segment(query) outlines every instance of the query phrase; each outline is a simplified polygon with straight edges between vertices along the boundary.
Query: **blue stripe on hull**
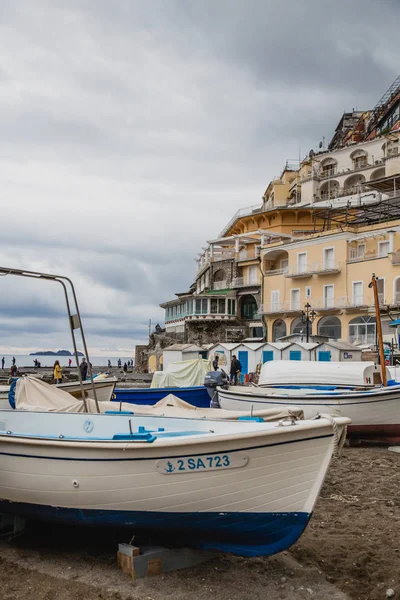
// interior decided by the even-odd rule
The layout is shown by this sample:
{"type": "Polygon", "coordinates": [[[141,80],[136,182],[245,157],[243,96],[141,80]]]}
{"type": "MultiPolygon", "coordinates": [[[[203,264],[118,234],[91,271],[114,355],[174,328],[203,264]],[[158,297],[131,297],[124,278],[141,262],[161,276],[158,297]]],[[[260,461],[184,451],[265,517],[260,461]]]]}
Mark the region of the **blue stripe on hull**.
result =
{"type": "Polygon", "coordinates": [[[156,388],[134,389],[115,389],[115,401],[120,402],[125,402],[137,404],[153,405],[169,394],[172,394],[193,405],[200,408],[210,408],[210,397],[205,386],[196,386],[187,388],[156,388]]]}
{"type": "Polygon", "coordinates": [[[240,512],[221,513],[217,512],[173,513],[138,511],[125,511],[64,508],[0,500],[0,511],[24,517],[29,519],[94,526],[131,527],[136,531],[152,533],[162,538],[163,534],[170,540],[172,531],[174,543],[206,550],[214,550],[236,554],[242,556],[267,556],[287,549],[302,535],[311,515],[303,512],[293,513],[262,513],[240,512]]]}

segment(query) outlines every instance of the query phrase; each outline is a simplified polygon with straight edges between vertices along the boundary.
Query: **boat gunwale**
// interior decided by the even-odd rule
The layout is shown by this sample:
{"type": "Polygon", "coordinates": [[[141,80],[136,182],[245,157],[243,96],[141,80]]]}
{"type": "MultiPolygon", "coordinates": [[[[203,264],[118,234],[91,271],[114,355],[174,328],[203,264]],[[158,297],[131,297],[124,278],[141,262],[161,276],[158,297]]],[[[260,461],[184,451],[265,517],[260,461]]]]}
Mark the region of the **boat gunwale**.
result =
{"type": "MultiPolygon", "coordinates": [[[[61,438],[53,439],[26,437],[20,434],[0,434],[0,443],[11,443],[19,445],[55,447],[64,448],[99,449],[116,450],[154,450],[170,448],[177,449],[201,445],[222,443],[234,441],[238,442],[250,439],[274,438],[281,435],[285,437],[294,431],[301,432],[304,436],[308,431],[313,434],[308,439],[315,437],[315,430],[328,428],[333,430],[331,421],[325,418],[303,421],[297,421],[295,425],[272,428],[260,429],[244,432],[237,432],[223,435],[219,434],[207,434],[190,438],[159,439],[152,443],[144,442],[135,442],[127,440],[116,441],[111,439],[108,441],[92,439],[81,440],[61,438]]],[[[350,425],[351,419],[339,416],[334,416],[335,422],[339,425],[350,425]]],[[[295,438],[289,441],[296,442],[295,438]]]]}

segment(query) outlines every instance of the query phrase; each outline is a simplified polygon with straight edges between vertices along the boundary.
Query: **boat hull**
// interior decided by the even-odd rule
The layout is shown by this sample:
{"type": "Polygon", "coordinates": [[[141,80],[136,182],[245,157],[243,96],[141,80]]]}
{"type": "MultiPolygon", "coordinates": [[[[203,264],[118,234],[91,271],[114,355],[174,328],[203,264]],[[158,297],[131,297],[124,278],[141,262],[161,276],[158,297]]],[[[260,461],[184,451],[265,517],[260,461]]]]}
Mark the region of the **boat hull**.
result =
{"type": "Polygon", "coordinates": [[[302,395],[298,392],[296,395],[272,393],[270,389],[257,388],[257,392],[247,392],[241,388],[231,387],[226,390],[218,388],[218,397],[221,408],[229,410],[255,410],[293,406],[303,409],[305,419],[312,419],[318,414],[329,414],[351,418],[352,423],[348,428],[349,437],[373,439],[390,442],[400,442],[400,388],[396,387],[349,394],[325,395],[312,394],[312,396],[302,395]]]}
{"type": "Polygon", "coordinates": [[[139,389],[132,388],[128,389],[120,388],[115,389],[114,396],[114,400],[118,402],[125,402],[135,404],[153,405],[169,394],[171,394],[199,408],[210,408],[210,397],[205,386],[194,386],[196,387],[178,388],[137,388],[139,389]]]}
{"type": "MultiPolygon", "coordinates": [[[[240,433],[221,435],[215,440],[185,442],[177,435],[168,446],[163,439],[162,445],[124,442],[84,442],[53,439],[21,439],[14,433],[0,435],[0,510],[25,517],[98,526],[122,526],[167,537],[172,531],[174,542],[198,548],[230,552],[244,556],[269,555],[287,548],[296,541],[303,531],[312,513],[334,449],[334,434],[330,421],[301,422],[284,426],[253,422],[248,425],[226,421],[222,425],[212,420],[212,428],[240,433]],[[205,467],[217,458],[229,457],[232,466],[210,470],[205,467]],[[244,435],[239,432],[246,427],[251,430],[244,435]],[[179,464],[189,465],[180,472],[179,464]]],[[[91,415],[90,420],[99,431],[106,419],[115,419],[118,429],[132,417],[91,415]]],[[[61,414],[66,436],[69,422],[79,423],[87,429],[88,417],[80,414],[61,414]]],[[[18,414],[13,411],[9,422],[3,410],[4,426],[15,432],[18,414]]],[[[204,421],[183,419],[192,428],[207,428],[204,421]]],[[[48,419],[53,414],[22,415],[27,419],[48,419]]],[[[175,419],[166,418],[153,421],[166,426],[175,419]]],[[[148,421],[137,417],[137,423],[148,421]]]]}
{"type": "Polygon", "coordinates": [[[210,550],[233,553],[242,556],[263,556],[275,554],[288,548],[301,536],[311,516],[306,513],[242,513],[238,512],[224,513],[177,512],[175,513],[136,511],[86,510],[71,508],[62,508],[42,505],[17,503],[1,500],[0,505],[0,512],[13,514],[28,519],[77,525],[100,527],[131,527],[135,532],[156,535],[160,541],[164,538],[170,544],[172,539],[174,545],[194,547],[204,550],[210,550]]]}

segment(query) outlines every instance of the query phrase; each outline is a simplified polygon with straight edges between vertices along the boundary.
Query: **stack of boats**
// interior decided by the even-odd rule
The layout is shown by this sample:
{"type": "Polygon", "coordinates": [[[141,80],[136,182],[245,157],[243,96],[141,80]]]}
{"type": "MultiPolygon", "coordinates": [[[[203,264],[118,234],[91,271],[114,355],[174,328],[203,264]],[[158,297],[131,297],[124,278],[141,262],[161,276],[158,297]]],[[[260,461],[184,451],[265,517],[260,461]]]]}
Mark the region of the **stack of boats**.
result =
{"type": "MultiPolygon", "coordinates": [[[[354,373],[346,375],[343,364],[310,364],[286,364],[282,361],[264,365],[258,387],[226,386],[221,373],[208,378],[214,384],[191,392],[196,398],[190,404],[172,394],[170,387],[157,391],[162,397],[151,397],[155,390],[140,391],[141,400],[135,404],[135,394],[120,394],[114,390],[115,381],[79,382],[78,387],[52,386],[30,376],[15,380],[0,409],[0,511],[24,517],[92,525],[125,525],[134,533],[143,531],[156,533],[158,538],[198,548],[230,552],[245,556],[269,555],[288,548],[301,535],[311,516],[332,457],[344,441],[347,426],[367,426],[399,425],[396,410],[399,400],[400,386],[376,387],[377,368],[366,362],[357,382],[354,373]],[[207,392],[222,408],[203,408],[207,392]]],[[[86,359],[90,363],[73,284],[67,277],[0,267],[0,273],[63,283],[75,355],[78,356],[74,330],[80,328],[86,359]],[[68,285],[72,291],[72,300],[68,301],[68,285]]],[[[185,391],[181,381],[175,392],[185,391]]]]}

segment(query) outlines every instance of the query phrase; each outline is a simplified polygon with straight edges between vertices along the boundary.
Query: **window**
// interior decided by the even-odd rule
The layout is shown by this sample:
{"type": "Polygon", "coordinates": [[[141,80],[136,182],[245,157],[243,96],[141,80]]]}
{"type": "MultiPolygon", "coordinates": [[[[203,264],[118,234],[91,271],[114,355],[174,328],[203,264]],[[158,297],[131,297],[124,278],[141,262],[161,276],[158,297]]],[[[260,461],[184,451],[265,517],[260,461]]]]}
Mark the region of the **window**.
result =
{"type": "Polygon", "coordinates": [[[325,177],[332,176],[335,174],[336,170],[336,165],[334,164],[327,164],[322,167],[322,174],[321,172],[322,177],[325,177]]]}
{"type": "Polygon", "coordinates": [[[381,278],[377,278],[377,285],[378,295],[379,305],[384,304],[385,300],[385,279],[381,278]]]}
{"type": "Polygon", "coordinates": [[[207,314],[208,310],[208,300],[205,298],[204,297],[201,301],[202,304],[201,309],[201,313],[203,314],[207,314]]]}
{"type": "Polygon", "coordinates": [[[289,269],[288,268],[288,259],[282,259],[280,262],[280,269],[285,270],[289,269]]]}
{"type": "Polygon", "coordinates": [[[225,314],[225,299],[219,299],[218,302],[218,310],[219,314],[225,314]]]}
{"type": "Polygon", "coordinates": [[[218,312],[218,301],[216,298],[212,298],[211,300],[210,313],[213,314],[217,314],[218,312]]]}
{"type": "Polygon", "coordinates": [[[334,249],[332,248],[327,248],[325,249],[324,250],[324,269],[333,269],[334,267],[334,249]]]}
{"type": "Polygon", "coordinates": [[[274,291],[271,291],[271,311],[276,311],[280,310],[280,291],[278,290],[274,291]]]}
{"type": "Polygon", "coordinates": [[[201,299],[196,299],[195,304],[195,314],[201,314],[201,299]]]}
{"type": "Polygon", "coordinates": [[[300,290],[298,289],[292,289],[291,292],[291,302],[290,306],[291,310],[299,310],[300,308],[300,290]]]}
{"type": "Polygon", "coordinates": [[[360,156],[355,158],[354,161],[354,169],[358,169],[367,166],[367,156],[363,155],[365,156],[360,156]]]}
{"type": "Polygon", "coordinates": [[[378,256],[381,257],[386,257],[388,254],[390,250],[390,242],[388,241],[381,241],[379,242],[378,243],[378,256]]]}
{"type": "Polygon", "coordinates": [[[356,255],[358,258],[362,258],[364,255],[366,251],[366,245],[365,243],[361,243],[357,245],[357,251],[356,255]]]}
{"type": "Polygon", "coordinates": [[[250,266],[248,270],[248,283],[251,285],[257,285],[258,283],[257,266],[250,266]]]}
{"type": "Polygon", "coordinates": [[[326,336],[332,339],[341,339],[341,323],[338,317],[323,317],[318,324],[318,335],[326,336]]]}
{"type": "Polygon", "coordinates": [[[305,252],[303,253],[301,253],[297,254],[297,268],[299,273],[305,272],[307,268],[307,253],[305,252]]]}
{"type": "Polygon", "coordinates": [[[324,307],[327,308],[332,308],[334,305],[334,285],[327,285],[325,286],[324,287],[324,307]]]}
{"type": "Polygon", "coordinates": [[[231,315],[235,315],[236,313],[236,303],[235,299],[228,299],[228,314],[231,315]]]}
{"type": "Polygon", "coordinates": [[[355,306],[359,306],[363,304],[363,282],[359,281],[360,282],[353,282],[352,285],[352,304],[355,306]]]}
{"type": "MultiPolygon", "coordinates": [[[[291,324],[291,333],[294,334],[298,333],[301,334],[306,333],[306,326],[302,321],[300,317],[294,320],[291,324]]],[[[310,334],[311,332],[311,327],[310,329],[310,334]]]]}
{"type": "Polygon", "coordinates": [[[306,286],[305,289],[305,298],[308,299],[306,298],[311,298],[311,286],[306,286]]]}
{"type": "Polygon", "coordinates": [[[286,327],[286,323],[281,319],[277,319],[274,323],[273,325],[272,334],[273,340],[274,342],[285,336],[287,331],[286,327]]]}
{"type": "Polygon", "coordinates": [[[349,326],[349,341],[352,343],[358,342],[357,343],[373,345],[376,343],[376,317],[363,317],[359,316],[350,321],[349,326]]]}
{"type": "Polygon", "coordinates": [[[241,304],[241,310],[242,318],[247,319],[253,319],[257,311],[257,303],[253,295],[247,295],[242,298],[241,304]]]}

